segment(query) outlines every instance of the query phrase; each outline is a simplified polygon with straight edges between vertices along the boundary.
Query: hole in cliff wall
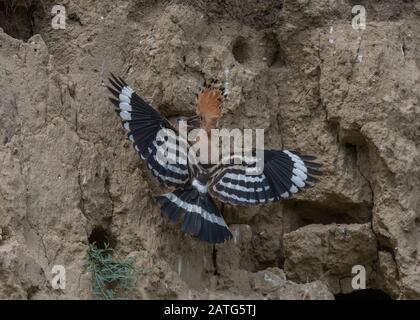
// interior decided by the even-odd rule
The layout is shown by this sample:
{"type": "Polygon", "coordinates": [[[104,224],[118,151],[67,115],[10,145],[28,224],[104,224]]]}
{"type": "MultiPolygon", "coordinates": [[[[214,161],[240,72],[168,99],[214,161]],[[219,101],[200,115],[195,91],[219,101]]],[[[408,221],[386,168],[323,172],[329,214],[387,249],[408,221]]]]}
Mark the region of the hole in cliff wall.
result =
{"type": "Polygon", "coordinates": [[[279,68],[285,66],[285,55],[277,38],[276,32],[265,32],[262,37],[246,38],[240,36],[235,39],[232,45],[232,53],[236,61],[241,64],[254,65],[264,64],[270,68],[279,68]]]}
{"type": "Polygon", "coordinates": [[[287,224],[287,233],[310,224],[321,224],[325,225],[334,223],[339,224],[349,224],[358,223],[356,224],[366,223],[371,221],[371,209],[365,205],[340,202],[336,197],[332,196],[326,201],[321,203],[309,201],[302,201],[290,200],[284,202],[284,217],[287,224]]]}
{"type": "Polygon", "coordinates": [[[19,39],[26,41],[35,34],[35,30],[34,15],[36,10],[38,9],[39,3],[31,0],[0,0],[0,26],[4,31],[4,32],[13,37],[19,39]]]}
{"type": "Polygon", "coordinates": [[[100,226],[98,226],[93,229],[88,239],[89,243],[92,244],[96,244],[97,249],[103,249],[107,247],[111,248],[115,247],[115,240],[111,233],[107,230],[100,226]]]}
{"type": "Polygon", "coordinates": [[[275,33],[266,33],[263,38],[262,43],[263,48],[264,46],[264,56],[266,63],[268,67],[281,67],[285,65],[284,57],[284,53],[281,48],[279,42],[275,33]]]}
{"type": "Polygon", "coordinates": [[[238,37],[233,44],[232,51],[234,57],[236,61],[242,64],[246,63],[250,58],[250,47],[246,39],[242,37],[238,37]]]}
{"type": "Polygon", "coordinates": [[[335,299],[338,300],[392,300],[392,299],[388,294],[381,290],[377,289],[366,289],[362,290],[359,290],[351,292],[352,293],[342,294],[342,293],[335,295],[335,299]]]}

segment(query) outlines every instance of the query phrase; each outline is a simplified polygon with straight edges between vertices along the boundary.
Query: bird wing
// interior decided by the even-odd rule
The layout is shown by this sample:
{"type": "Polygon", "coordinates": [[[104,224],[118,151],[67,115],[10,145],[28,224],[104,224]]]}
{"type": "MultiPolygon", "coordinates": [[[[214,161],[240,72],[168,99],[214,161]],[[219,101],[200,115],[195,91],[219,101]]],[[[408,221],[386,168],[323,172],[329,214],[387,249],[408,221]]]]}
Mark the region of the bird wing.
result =
{"type": "Polygon", "coordinates": [[[109,80],[112,86],[107,87],[115,97],[110,99],[116,108],[115,110],[122,120],[123,127],[128,131],[128,138],[132,141],[134,148],[141,158],[146,161],[148,167],[156,178],[162,183],[168,186],[183,187],[189,182],[188,156],[188,143],[186,139],[176,132],[173,126],[161,114],[145,101],[130,88],[124,80],[111,74],[109,80]]]}
{"type": "Polygon", "coordinates": [[[209,188],[210,193],[221,201],[232,204],[261,204],[278,201],[294,194],[318,181],[315,177],[322,174],[319,163],[313,162],[316,158],[312,156],[302,155],[298,152],[285,150],[280,151],[274,150],[262,150],[264,156],[263,169],[259,174],[249,174],[249,169],[254,168],[257,161],[257,153],[254,151],[251,157],[246,158],[241,155],[230,154],[230,163],[218,165],[211,170],[211,182],[209,188]]]}

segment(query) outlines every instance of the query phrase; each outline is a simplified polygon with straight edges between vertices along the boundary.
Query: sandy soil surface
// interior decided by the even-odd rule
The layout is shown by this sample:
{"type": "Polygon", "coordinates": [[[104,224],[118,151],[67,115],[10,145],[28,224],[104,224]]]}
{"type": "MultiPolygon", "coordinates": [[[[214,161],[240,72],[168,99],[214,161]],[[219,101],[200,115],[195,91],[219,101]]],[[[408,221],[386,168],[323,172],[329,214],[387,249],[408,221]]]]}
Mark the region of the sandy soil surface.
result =
{"type": "Polygon", "coordinates": [[[51,28],[53,1],[25,1],[26,7],[19,6],[19,1],[3,0],[0,4],[0,149],[0,298],[37,299],[91,299],[91,278],[86,269],[86,256],[89,242],[109,239],[118,258],[135,257],[138,267],[148,270],[139,276],[132,298],[210,298],[333,299],[336,294],[351,292],[352,266],[361,264],[366,268],[368,288],[381,290],[393,298],[420,298],[420,85],[420,1],[360,1],[366,8],[366,30],[352,29],[352,1],[304,0],[245,0],[241,1],[195,0],[62,1],[66,8],[66,29],[51,28]],[[196,94],[204,80],[217,79],[228,82],[230,94],[224,106],[220,126],[228,128],[264,128],[267,147],[294,149],[317,155],[324,165],[324,177],[317,186],[292,199],[268,206],[250,207],[224,207],[223,214],[234,232],[236,240],[215,246],[203,243],[183,233],[163,217],[152,196],[158,192],[145,167],[134,152],[107,98],[109,94],[103,85],[110,71],[118,74],[165,115],[193,115],[196,94]],[[54,290],[51,285],[53,265],[63,265],[66,269],[66,290],[54,290]]]}

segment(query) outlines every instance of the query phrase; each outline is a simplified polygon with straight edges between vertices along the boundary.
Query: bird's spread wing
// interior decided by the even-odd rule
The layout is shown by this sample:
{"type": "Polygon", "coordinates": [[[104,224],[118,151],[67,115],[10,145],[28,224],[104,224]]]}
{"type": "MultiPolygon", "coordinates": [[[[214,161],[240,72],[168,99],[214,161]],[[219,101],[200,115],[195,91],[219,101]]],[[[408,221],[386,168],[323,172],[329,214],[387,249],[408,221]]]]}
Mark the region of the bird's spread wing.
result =
{"type": "Polygon", "coordinates": [[[187,164],[187,142],[160,113],[147,103],[128,86],[125,81],[112,75],[109,80],[112,86],[107,87],[115,97],[109,100],[116,106],[115,110],[122,120],[123,127],[128,131],[128,137],[133,143],[135,149],[142,159],[146,161],[148,167],[154,176],[158,178],[160,182],[168,186],[181,187],[185,186],[189,180],[189,172],[187,164]]]}
{"type": "Polygon", "coordinates": [[[317,158],[312,156],[302,155],[297,152],[285,150],[281,151],[271,150],[264,150],[264,165],[261,173],[255,175],[249,173],[248,169],[255,166],[257,159],[255,152],[251,159],[243,159],[242,163],[234,163],[234,159],[243,156],[233,155],[230,156],[232,160],[229,164],[216,166],[212,171],[212,181],[209,188],[209,192],[215,197],[224,202],[232,204],[262,204],[277,201],[286,198],[318,181],[315,177],[323,174],[319,169],[321,165],[313,161],[317,158]]]}

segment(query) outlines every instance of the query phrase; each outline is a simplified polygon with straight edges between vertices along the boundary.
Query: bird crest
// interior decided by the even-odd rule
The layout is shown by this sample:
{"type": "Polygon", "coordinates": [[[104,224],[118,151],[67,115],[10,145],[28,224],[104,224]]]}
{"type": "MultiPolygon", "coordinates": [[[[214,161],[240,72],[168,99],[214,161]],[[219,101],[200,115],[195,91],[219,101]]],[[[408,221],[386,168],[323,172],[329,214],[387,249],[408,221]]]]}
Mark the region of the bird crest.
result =
{"type": "Polygon", "coordinates": [[[197,106],[196,113],[200,116],[201,120],[201,128],[208,132],[212,129],[216,128],[218,124],[218,121],[221,115],[221,107],[225,97],[224,88],[220,87],[216,81],[212,81],[209,85],[205,83],[204,87],[202,88],[197,96],[197,106]]]}

